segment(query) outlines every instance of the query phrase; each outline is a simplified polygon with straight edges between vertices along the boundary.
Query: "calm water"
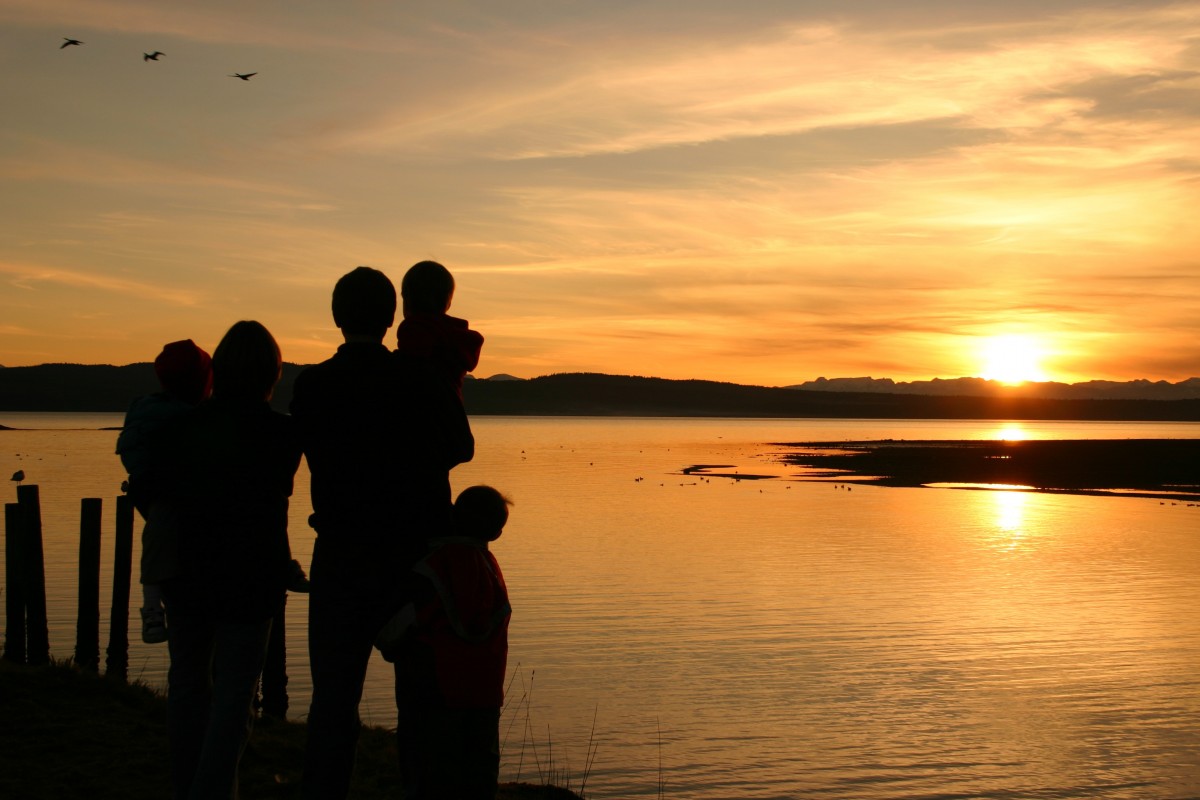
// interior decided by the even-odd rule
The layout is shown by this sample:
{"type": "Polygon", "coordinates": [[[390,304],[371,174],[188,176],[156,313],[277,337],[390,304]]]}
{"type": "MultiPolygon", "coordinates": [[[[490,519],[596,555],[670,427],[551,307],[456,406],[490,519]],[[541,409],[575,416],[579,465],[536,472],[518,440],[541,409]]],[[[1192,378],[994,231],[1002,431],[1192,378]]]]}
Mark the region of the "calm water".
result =
{"type": "MultiPolygon", "coordinates": [[[[594,717],[596,754],[586,791],[595,798],[656,797],[660,777],[670,798],[1200,798],[1200,507],[1128,497],[1079,497],[937,489],[839,488],[790,480],[772,442],[885,438],[1200,438],[1200,425],[1147,423],[993,423],[928,421],[477,418],[478,459],[453,473],[456,488],[489,481],[516,500],[508,532],[494,547],[513,594],[509,704],[502,722],[505,779],[536,780],[551,760],[579,786],[594,717]],[[681,475],[681,468],[702,462],[780,478],[738,482],[681,475]]],[[[113,448],[120,415],[0,415],[0,423],[40,430],[0,432],[7,474],[22,467],[43,495],[52,645],[57,656],[69,656],[73,649],[79,499],[114,497],[123,475],[113,448]]],[[[303,596],[291,596],[289,626],[293,714],[303,716],[308,702],[303,596]]],[[[374,661],[362,715],[375,724],[393,725],[389,665],[374,661]]],[[[306,564],[312,551],[304,468],[293,506],[293,550],[306,564]]],[[[167,649],[135,643],[130,673],[161,685],[167,649]]],[[[105,572],[111,571],[111,502],[106,501],[105,572]]]]}

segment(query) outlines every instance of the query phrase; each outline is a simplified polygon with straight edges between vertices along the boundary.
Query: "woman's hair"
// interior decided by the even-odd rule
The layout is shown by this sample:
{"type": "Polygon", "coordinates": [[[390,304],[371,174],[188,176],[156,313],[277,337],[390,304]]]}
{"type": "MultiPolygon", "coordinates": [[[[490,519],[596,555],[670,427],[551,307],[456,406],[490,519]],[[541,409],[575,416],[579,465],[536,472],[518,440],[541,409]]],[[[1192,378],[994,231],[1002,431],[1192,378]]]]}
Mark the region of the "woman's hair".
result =
{"type": "Polygon", "coordinates": [[[247,400],[269,400],[281,375],[282,363],[281,352],[274,338],[262,324],[256,321],[239,321],[232,326],[219,343],[212,358],[214,396],[247,400]]]}

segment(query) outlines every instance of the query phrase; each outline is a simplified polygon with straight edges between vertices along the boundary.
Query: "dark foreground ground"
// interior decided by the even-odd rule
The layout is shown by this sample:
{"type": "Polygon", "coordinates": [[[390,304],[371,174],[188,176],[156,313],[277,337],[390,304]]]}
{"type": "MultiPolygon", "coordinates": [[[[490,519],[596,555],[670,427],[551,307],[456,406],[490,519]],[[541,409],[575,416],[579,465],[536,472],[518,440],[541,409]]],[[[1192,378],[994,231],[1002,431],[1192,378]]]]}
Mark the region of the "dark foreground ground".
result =
{"type": "Polygon", "coordinates": [[[1176,499],[1200,497],[1200,440],[1173,440],[931,441],[808,442],[778,445],[789,449],[781,459],[786,463],[807,468],[803,478],[909,487],[948,483],[1021,485],[1048,492],[1123,494],[1176,499]]]}
{"type": "MultiPolygon", "coordinates": [[[[7,800],[60,800],[76,798],[94,800],[161,800],[169,795],[165,699],[149,689],[83,673],[68,666],[26,667],[0,661],[0,798],[7,800]]],[[[267,719],[258,722],[241,767],[241,797],[245,800],[296,798],[302,763],[304,725],[267,719]]],[[[364,729],[351,797],[363,800],[401,797],[393,736],[378,728],[364,729]]],[[[557,787],[505,784],[497,797],[506,800],[578,800],[578,795],[557,787]]]]}

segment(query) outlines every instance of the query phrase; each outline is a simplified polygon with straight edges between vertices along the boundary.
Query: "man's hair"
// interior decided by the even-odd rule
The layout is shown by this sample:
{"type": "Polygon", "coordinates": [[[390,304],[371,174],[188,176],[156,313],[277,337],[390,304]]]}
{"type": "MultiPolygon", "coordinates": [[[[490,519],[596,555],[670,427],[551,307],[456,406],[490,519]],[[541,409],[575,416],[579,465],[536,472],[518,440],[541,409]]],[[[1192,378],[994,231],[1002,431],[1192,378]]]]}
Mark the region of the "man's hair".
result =
{"type": "Polygon", "coordinates": [[[455,289],[455,282],[449,270],[440,263],[428,260],[419,262],[409,269],[402,280],[401,293],[406,309],[411,311],[443,314],[448,309],[455,289]]]}
{"type": "Polygon", "coordinates": [[[213,391],[215,397],[248,400],[269,400],[275,386],[281,375],[282,361],[280,349],[272,335],[261,323],[254,321],[239,321],[232,326],[219,343],[212,357],[213,391]]]}
{"type": "Polygon", "coordinates": [[[381,339],[394,321],[397,302],[395,288],[389,278],[381,271],[365,266],[360,266],[340,278],[334,288],[332,299],[332,310],[335,323],[345,334],[362,335],[376,335],[381,339]]]}
{"type": "Polygon", "coordinates": [[[511,501],[492,486],[476,485],[462,491],[455,502],[453,511],[455,531],[459,536],[467,536],[485,541],[493,541],[499,537],[508,519],[511,501]]]}

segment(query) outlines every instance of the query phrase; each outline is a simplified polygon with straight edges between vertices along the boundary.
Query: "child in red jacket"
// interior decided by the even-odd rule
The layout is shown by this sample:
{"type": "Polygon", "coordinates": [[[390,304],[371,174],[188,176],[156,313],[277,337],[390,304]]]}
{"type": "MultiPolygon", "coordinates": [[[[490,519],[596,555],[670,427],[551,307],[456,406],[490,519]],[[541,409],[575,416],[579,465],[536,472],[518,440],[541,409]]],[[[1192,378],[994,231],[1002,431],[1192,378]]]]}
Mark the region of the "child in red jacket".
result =
{"type": "Polygon", "coordinates": [[[413,602],[403,608],[384,628],[375,642],[386,659],[396,663],[398,701],[403,700],[398,726],[405,797],[410,800],[495,798],[499,771],[499,720],[503,699],[511,609],[502,572],[487,544],[500,536],[507,521],[510,501],[491,486],[473,486],[461,492],[454,505],[454,536],[431,540],[431,550],[413,569],[413,602]]]}

